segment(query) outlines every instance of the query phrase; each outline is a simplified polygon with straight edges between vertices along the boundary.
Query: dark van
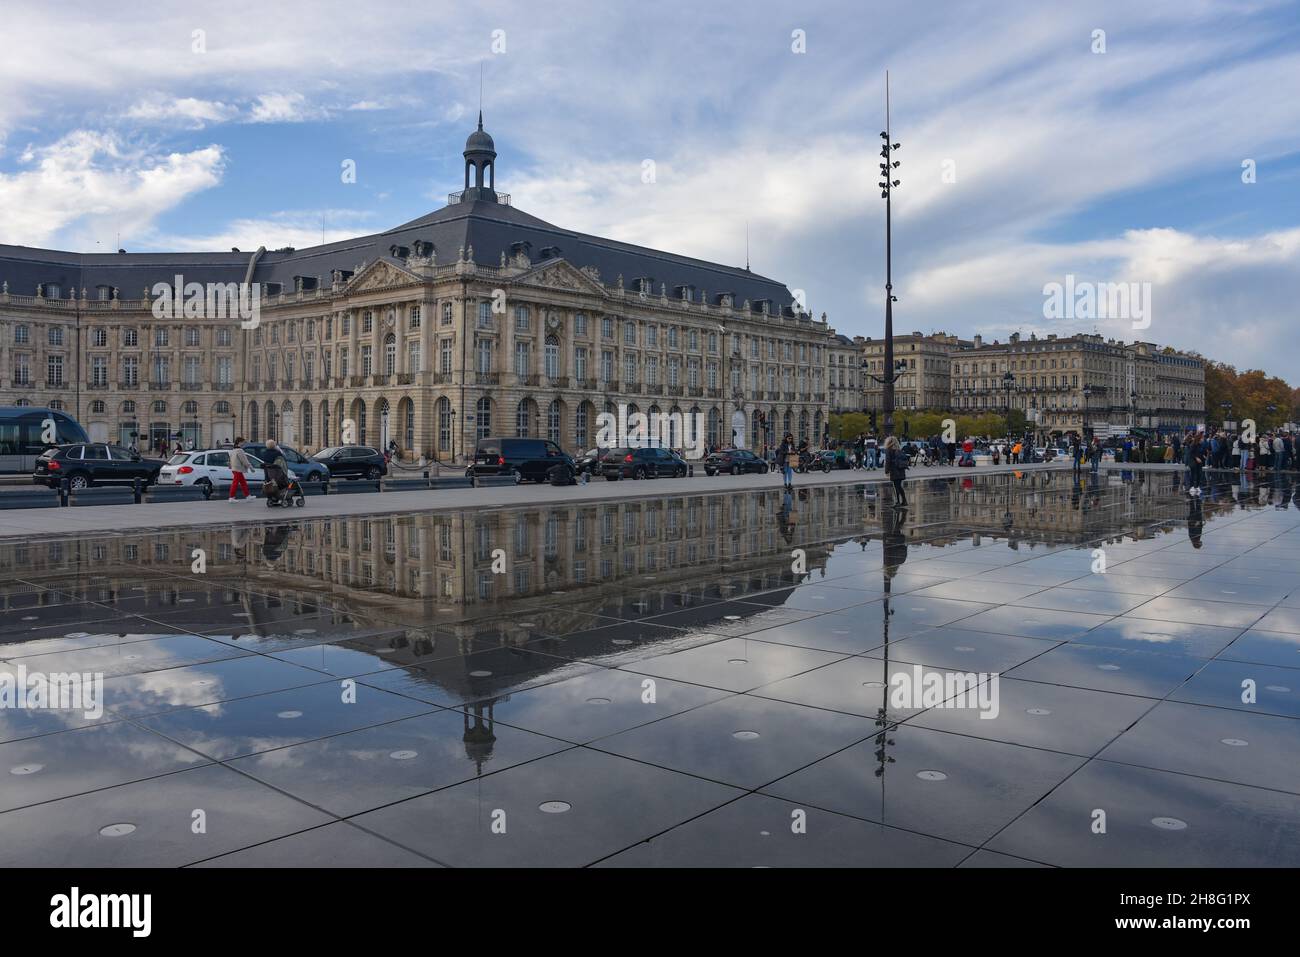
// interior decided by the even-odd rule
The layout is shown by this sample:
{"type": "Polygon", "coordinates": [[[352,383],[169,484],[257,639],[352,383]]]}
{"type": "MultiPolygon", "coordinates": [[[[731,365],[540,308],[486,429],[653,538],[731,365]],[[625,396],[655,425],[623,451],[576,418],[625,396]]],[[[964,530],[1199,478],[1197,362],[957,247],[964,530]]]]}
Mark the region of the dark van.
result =
{"type": "Polygon", "coordinates": [[[542,483],[548,479],[548,471],[555,465],[566,465],[574,472],[574,461],[556,444],[548,440],[533,438],[490,437],[478,439],[472,463],[467,470],[467,476],[513,475],[516,482],[528,480],[542,483]]]}

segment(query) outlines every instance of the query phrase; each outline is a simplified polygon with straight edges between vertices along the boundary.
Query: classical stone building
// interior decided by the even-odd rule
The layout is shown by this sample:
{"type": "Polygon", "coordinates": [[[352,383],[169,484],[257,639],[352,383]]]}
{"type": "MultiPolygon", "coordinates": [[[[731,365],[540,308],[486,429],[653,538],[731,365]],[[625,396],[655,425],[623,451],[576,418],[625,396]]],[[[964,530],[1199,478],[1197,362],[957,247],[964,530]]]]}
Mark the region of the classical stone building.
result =
{"type": "MultiPolygon", "coordinates": [[[[966,341],[944,333],[926,335],[917,332],[893,339],[899,378],[896,384],[896,408],[940,410],[970,414],[1021,410],[1041,437],[1086,431],[1103,435],[1140,428],[1155,432],[1182,430],[1204,422],[1204,360],[1197,356],[1147,342],[1128,343],[1086,334],[1063,337],[1012,334],[1006,342],[985,342],[980,335],[966,341]]],[[[864,363],[863,408],[883,409],[883,385],[871,376],[884,376],[884,341],[860,337],[856,339],[864,363]]]]}
{"type": "Polygon", "coordinates": [[[626,402],[632,412],[700,414],[709,441],[756,446],[784,430],[812,439],[821,433],[828,414],[827,367],[834,336],[826,323],[801,310],[785,285],[749,271],[562,229],[519,210],[495,186],[495,147],[481,120],[465,145],[465,187],[445,207],[386,232],[299,250],[215,253],[83,254],[0,245],[0,403],[63,407],[97,439],[155,445],[178,436],[199,446],[234,437],[274,438],[310,451],[344,441],[386,446],[391,440],[409,458],[461,459],[479,437],[496,434],[547,437],[574,451],[595,445],[598,414],[626,402]],[[189,318],[157,318],[155,284],[245,284],[261,294],[257,327],[204,312],[189,318]]]}
{"type": "Polygon", "coordinates": [[[1096,434],[1126,433],[1136,428],[1164,432],[1180,430],[1204,419],[1204,362],[1198,357],[1142,342],[1129,343],[1087,334],[1025,338],[1013,333],[1005,343],[984,343],[979,336],[952,356],[952,409],[961,412],[1006,412],[1008,408],[1022,410],[1040,437],[1059,436],[1069,432],[1096,434]]]}
{"type": "MultiPolygon", "coordinates": [[[[942,332],[930,335],[914,332],[907,336],[895,336],[893,341],[894,355],[900,378],[895,382],[895,408],[900,409],[944,409],[950,406],[951,353],[969,343],[942,332]]],[[[864,409],[883,410],[884,385],[876,377],[885,378],[884,351],[885,339],[858,338],[867,376],[863,375],[864,409]]]]}
{"type": "Polygon", "coordinates": [[[841,334],[836,334],[829,350],[828,374],[829,404],[832,413],[861,411],[863,394],[860,339],[852,339],[841,334]]]}

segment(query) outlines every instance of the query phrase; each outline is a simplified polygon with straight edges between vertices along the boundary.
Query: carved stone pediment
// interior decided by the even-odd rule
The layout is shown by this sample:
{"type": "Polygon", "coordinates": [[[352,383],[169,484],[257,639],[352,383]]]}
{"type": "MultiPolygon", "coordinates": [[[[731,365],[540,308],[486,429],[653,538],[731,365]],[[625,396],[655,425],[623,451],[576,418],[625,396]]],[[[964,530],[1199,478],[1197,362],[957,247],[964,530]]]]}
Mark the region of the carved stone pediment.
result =
{"type": "Polygon", "coordinates": [[[556,260],[537,267],[520,275],[514,279],[514,283],[557,289],[563,289],[604,296],[606,291],[602,283],[591,275],[575,267],[565,260],[556,260]]]}
{"type": "Polygon", "coordinates": [[[377,260],[352,277],[348,285],[349,292],[360,292],[395,286],[405,285],[421,281],[420,277],[414,273],[383,260],[377,260]]]}

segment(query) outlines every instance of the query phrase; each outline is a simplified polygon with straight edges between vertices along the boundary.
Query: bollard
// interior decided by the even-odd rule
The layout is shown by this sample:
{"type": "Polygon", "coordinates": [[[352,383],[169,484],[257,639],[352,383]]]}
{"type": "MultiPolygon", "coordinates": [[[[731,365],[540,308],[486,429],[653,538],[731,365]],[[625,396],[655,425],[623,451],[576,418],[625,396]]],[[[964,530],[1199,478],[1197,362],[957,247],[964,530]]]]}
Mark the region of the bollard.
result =
{"type": "Polygon", "coordinates": [[[133,488],[134,504],[140,504],[142,500],[142,485],[140,477],[136,477],[133,481],[133,488]]]}
{"type": "Polygon", "coordinates": [[[70,484],[69,479],[65,477],[60,480],[59,488],[60,506],[66,508],[69,504],[69,496],[70,484]]]}
{"type": "Polygon", "coordinates": [[[321,481],[321,487],[322,495],[328,495],[330,492],[330,476],[324,476],[321,481]]]}
{"type": "Polygon", "coordinates": [[[688,464],[688,477],[693,477],[693,464],[688,464]]]}
{"type": "Polygon", "coordinates": [[[424,469],[423,476],[426,483],[426,488],[432,488],[430,480],[430,474],[428,469],[424,469]]]}
{"type": "Polygon", "coordinates": [[[212,483],[208,482],[203,484],[202,491],[205,501],[210,501],[213,493],[213,488],[212,483]]]}

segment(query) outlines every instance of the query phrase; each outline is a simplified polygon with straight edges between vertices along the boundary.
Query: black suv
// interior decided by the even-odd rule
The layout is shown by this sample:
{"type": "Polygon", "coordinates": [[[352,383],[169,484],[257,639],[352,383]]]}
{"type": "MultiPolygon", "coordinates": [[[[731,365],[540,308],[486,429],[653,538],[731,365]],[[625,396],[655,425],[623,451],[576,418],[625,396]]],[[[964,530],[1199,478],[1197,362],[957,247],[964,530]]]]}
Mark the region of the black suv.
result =
{"type": "Polygon", "coordinates": [[[770,469],[766,462],[746,449],[726,449],[711,454],[703,461],[706,475],[713,476],[722,472],[734,474],[753,472],[766,473],[770,469]]]}
{"type": "MultiPolygon", "coordinates": [[[[332,473],[329,466],[313,458],[308,457],[290,447],[278,444],[278,449],[294,472],[303,480],[315,482],[322,481],[332,473]]],[[[265,443],[245,443],[242,447],[245,452],[263,462],[270,461],[271,456],[265,443]]]]}
{"type": "Polygon", "coordinates": [[[387,474],[388,468],[384,455],[374,448],[361,446],[343,446],[324,449],[312,457],[315,461],[325,464],[333,478],[364,479],[374,481],[387,474]]]}
{"type": "Polygon", "coordinates": [[[548,481],[548,470],[557,465],[567,465],[570,475],[576,473],[573,460],[556,444],[548,440],[529,438],[488,437],[478,440],[472,464],[466,470],[467,477],[494,475],[513,475],[516,482],[527,480],[538,482],[548,481]]]}
{"type": "Polygon", "coordinates": [[[606,450],[600,457],[599,470],[607,480],[614,481],[623,478],[640,479],[660,477],[684,477],[687,473],[687,467],[684,461],[670,450],[662,448],[640,448],[624,447],[606,450]]]}
{"type": "Polygon", "coordinates": [[[139,454],[121,446],[98,443],[88,443],[49,448],[37,458],[33,475],[34,484],[58,488],[62,479],[67,478],[72,489],[80,489],[94,485],[129,484],[139,477],[147,486],[153,484],[164,464],[162,460],[142,458],[139,454]]]}

